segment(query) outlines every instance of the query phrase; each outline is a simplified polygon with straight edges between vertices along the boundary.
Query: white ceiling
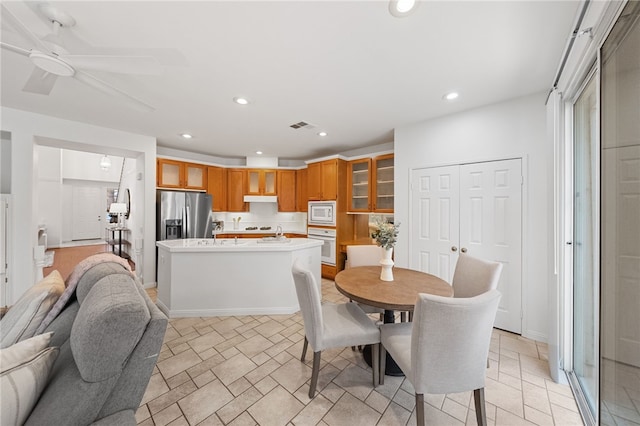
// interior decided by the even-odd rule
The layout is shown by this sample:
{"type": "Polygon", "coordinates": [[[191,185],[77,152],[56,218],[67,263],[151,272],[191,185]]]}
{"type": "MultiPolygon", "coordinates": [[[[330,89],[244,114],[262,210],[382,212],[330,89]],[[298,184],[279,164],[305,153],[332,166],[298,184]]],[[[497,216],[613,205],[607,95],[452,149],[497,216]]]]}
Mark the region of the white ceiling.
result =
{"type": "MultiPolygon", "coordinates": [[[[412,15],[398,19],[389,14],[387,1],[162,1],[48,2],[73,16],[78,24],[59,33],[70,53],[150,53],[164,63],[162,76],[137,76],[100,72],[91,73],[155,107],[154,112],[143,112],[70,78],[59,78],[50,95],[46,96],[21,91],[34,67],[27,57],[1,50],[1,104],[5,106],[157,137],[158,145],[224,157],[254,156],[256,150],[262,150],[266,156],[290,159],[308,159],[392,141],[395,127],[550,89],[573,23],[580,1],[425,1],[412,15]],[[329,133],[324,139],[311,130],[293,130],[289,125],[304,120],[329,133]],[[452,90],[460,92],[460,99],[446,103],[441,96],[452,90]],[[248,107],[235,104],[231,99],[244,95],[253,101],[248,107]],[[177,136],[184,131],[195,135],[189,142],[177,136]]],[[[36,8],[39,3],[4,2],[5,6],[41,38],[53,30],[36,8]]],[[[28,49],[33,47],[3,20],[2,41],[28,49]]]]}

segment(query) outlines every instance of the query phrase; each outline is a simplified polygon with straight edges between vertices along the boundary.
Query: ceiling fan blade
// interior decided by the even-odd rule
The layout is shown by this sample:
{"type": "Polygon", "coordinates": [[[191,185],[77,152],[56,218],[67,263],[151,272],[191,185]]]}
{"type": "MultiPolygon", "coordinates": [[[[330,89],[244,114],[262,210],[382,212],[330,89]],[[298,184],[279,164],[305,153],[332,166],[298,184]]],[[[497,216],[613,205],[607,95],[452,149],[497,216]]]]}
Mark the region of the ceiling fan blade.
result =
{"type": "Polygon", "coordinates": [[[1,47],[6,50],[14,52],[28,57],[30,55],[31,51],[26,49],[20,48],[20,47],[9,44],[2,42],[0,42],[0,47],[1,47]]]}
{"type": "Polygon", "coordinates": [[[155,110],[153,107],[142,101],[133,97],[109,84],[97,78],[92,75],[80,70],[77,70],[73,77],[79,81],[107,94],[117,97],[126,102],[133,108],[145,112],[151,112],[155,110]]]}
{"type": "Polygon", "coordinates": [[[60,55],[61,58],[76,69],[80,69],[100,71],[105,71],[115,73],[145,75],[159,75],[163,72],[159,62],[155,57],[141,56],[122,56],[100,55],[60,55]]]}
{"type": "Polygon", "coordinates": [[[14,15],[13,15],[5,5],[1,5],[1,9],[2,17],[21,35],[33,44],[35,49],[49,54],[51,53],[51,49],[47,46],[32,32],[14,15]]]}
{"type": "Polygon", "coordinates": [[[23,89],[23,91],[45,95],[49,95],[56,81],[58,76],[37,67],[35,67],[23,89]]]}

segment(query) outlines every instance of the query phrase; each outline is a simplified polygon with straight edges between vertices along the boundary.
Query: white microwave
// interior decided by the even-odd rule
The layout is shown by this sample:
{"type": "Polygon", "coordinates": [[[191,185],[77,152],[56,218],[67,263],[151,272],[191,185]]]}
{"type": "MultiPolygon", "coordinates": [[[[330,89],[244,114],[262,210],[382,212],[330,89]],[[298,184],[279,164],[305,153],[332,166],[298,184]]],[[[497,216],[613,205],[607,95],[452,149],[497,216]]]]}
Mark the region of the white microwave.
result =
{"type": "Polygon", "coordinates": [[[308,218],[307,225],[336,226],[336,201],[308,201],[308,218]]]}

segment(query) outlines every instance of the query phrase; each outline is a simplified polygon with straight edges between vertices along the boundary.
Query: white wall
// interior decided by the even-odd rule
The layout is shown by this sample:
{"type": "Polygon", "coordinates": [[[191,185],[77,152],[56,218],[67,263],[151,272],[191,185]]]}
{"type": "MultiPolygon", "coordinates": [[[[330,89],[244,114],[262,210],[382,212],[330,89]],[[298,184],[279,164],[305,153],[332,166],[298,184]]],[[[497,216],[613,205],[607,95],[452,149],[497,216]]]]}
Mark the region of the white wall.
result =
{"type": "Polygon", "coordinates": [[[11,193],[11,138],[9,132],[0,130],[0,193],[5,194],[11,193]]]}
{"type": "Polygon", "coordinates": [[[35,188],[37,194],[36,203],[34,207],[36,214],[36,221],[38,225],[45,225],[47,228],[47,247],[58,247],[63,239],[62,213],[63,203],[62,173],[61,152],[59,148],[40,146],[36,146],[34,153],[34,164],[37,178],[35,188]]]}
{"type": "MultiPolygon", "coordinates": [[[[409,223],[409,177],[411,169],[510,158],[522,158],[524,179],[523,198],[523,336],[545,342],[548,336],[547,305],[548,251],[551,245],[548,231],[548,210],[552,205],[554,195],[548,192],[549,164],[553,160],[551,147],[546,135],[546,125],[545,94],[541,93],[395,129],[395,220],[401,223],[409,223]]],[[[408,249],[409,239],[401,232],[395,251],[396,266],[407,267],[409,258],[408,249]]]]}
{"type": "Polygon", "coordinates": [[[34,184],[37,180],[35,173],[34,150],[36,145],[58,146],[63,148],[80,150],[79,147],[87,147],[83,150],[125,156],[135,158],[143,177],[144,194],[138,197],[143,209],[141,222],[134,233],[133,238],[143,238],[148,241],[143,250],[143,283],[153,283],[155,268],[155,178],[156,144],[155,138],[115,130],[23,111],[2,107],[0,112],[2,117],[2,130],[11,132],[12,148],[12,170],[11,174],[14,209],[13,219],[11,225],[12,231],[21,238],[14,238],[11,250],[13,262],[10,266],[13,273],[7,297],[9,303],[15,302],[20,295],[34,283],[35,269],[33,258],[33,249],[37,243],[37,236],[35,231],[37,226],[36,193],[34,184]]]}
{"type": "Polygon", "coordinates": [[[99,165],[102,158],[103,154],[63,149],[62,152],[62,179],[69,179],[112,182],[119,182],[123,158],[113,156],[109,156],[112,163],[111,167],[106,171],[102,170],[99,165]]]}

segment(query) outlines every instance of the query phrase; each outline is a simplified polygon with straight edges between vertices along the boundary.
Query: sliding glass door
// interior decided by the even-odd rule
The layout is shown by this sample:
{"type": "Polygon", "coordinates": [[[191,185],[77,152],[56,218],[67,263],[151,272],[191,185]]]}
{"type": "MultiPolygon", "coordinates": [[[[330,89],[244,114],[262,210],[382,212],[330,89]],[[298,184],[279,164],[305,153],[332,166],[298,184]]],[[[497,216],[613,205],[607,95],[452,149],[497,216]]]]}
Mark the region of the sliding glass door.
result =
{"type": "Polygon", "coordinates": [[[640,425],[640,2],[628,2],[602,48],[601,54],[602,68],[601,99],[602,120],[601,177],[602,198],[601,299],[600,345],[601,351],[600,370],[600,411],[599,420],[602,425],[640,425]]]}
{"type": "Polygon", "coordinates": [[[596,76],[591,76],[574,105],[574,176],[573,180],[574,194],[573,266],[573,368],[574,378],[582,392],[584,402],[594,418],[598,387],[598,335],[598,314],[597,310],[598,300],[598,226],[598,198],[596,174],[599,168],[597,161],[598,135],[598,102],[596,76]]]}

